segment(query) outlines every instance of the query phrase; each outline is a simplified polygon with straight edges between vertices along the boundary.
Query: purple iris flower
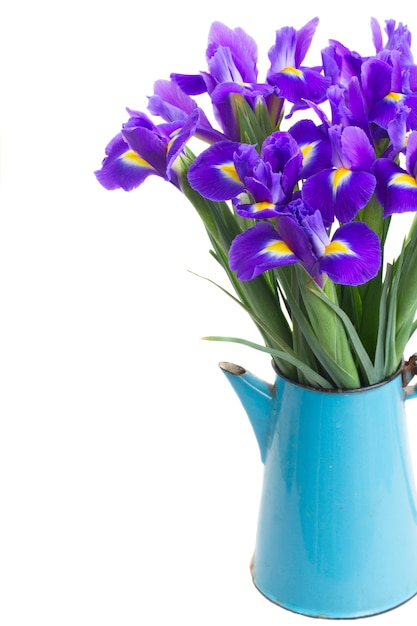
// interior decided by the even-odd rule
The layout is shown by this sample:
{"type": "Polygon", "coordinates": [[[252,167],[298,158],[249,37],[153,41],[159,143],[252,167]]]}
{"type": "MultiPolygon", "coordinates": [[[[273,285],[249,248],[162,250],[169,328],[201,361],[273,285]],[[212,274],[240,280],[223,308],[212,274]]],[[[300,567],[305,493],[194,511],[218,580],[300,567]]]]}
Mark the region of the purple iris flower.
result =
{"type": "Polygon", "coordinates": [[[229,253],[229,264],[231,269],[237,272],[237,277],[241,280],[250,280],[268,270],[291,264],[300,263],[318,284],[322,287],[324,272],[334,283],[356,285],[361,284],[371,279],[378,273],[381,263],[381,250],[378,236],[363,222],[354,222],[341,226],[330,239],[324,226],[320,211],[313,209],[300,198],[288,204],[286,213],[279,217],[276,226],[269,222],[259,222],[255,226],[240,234],[233,240],[229,253]]]}
{"type": "Polygon", "coordinates": [[[392,51],[387,59],[373,58],[363,63],[362,68],[361,83],[366,103],[369,121],[374,123],[385,129],[395,116],[398,105],[400,104],[409,108],[409,114],[407,118],[407,129],[417,129],[417,84],[410,85],[409,74],[401,68],[401,53],[397,51],[392,51]]]}
{"type": "Polygon", "coordinates": [[[219,201],[232,199],[237,213],[243,217],[261,219],[278,215],[289,201],[293,199],[294,190],[299,180],[303,157],[295,139],[287,132],[278,131],[266,138],[259,154],[254,146],[232,142],[222,142],[211,146],[199,155],[191,166],[188,175],[190,185],[203,196],[209,199],[219,201]]]}
{"type": "Polygon", "coordinates": [[[276,31],[276,42],[270,49],[268,54],[271,64],[267,74],[267,79],[270,84],[278,87],[280,94],[290,102],[294,103],[292,111],[303,108],[307,108],[306,100],[316,103],[323,102],[326,96],[326,91],[330,83],[330,79],[320,74],[322,68],[309,68],[301,65],[309,48],[319,21],[317,17],[298,30],[288,26],[276,31]]]}
{"type": "Polygon", "coordinates": [[[192,95],[208,93],[212,102],[215,116],[225,136],[237,142],[240,138],[237,109],[242,98],[253,110],[260,106],[264,107],[270,119],[273,129],[277,124],[280,118],[283,106],[283,99],[276,94],[276,88],[266,83],[258,83],[257,56],[257,44],[242,28],[231,29],[219,22],[214,22],[210,28],[206,56],[209,72],[201,72],[196,75],[187,75],[176,73],[171,73],[171,78],[181,89],[185,94],[192,95]]]}
{"type": "Polygon", "coordinates": [[[322,51],[323,68],[324,74],[330,78],[333,85],[342,89],[343,99],[339,98],[336,107],[335,92],[328,91],[329,101],[332,107],[333,123],[359,126],[376,142],[386,138],[388,126],[397,114],[398,105],[409,108],[407,124],[408,130],[417,128],[417,67],[414,63],[410,48],[411,36],[407,28],[400,24],[397,29],[393,20],[386,21],[387,43],[383,45],[381,29],[377,21],[373,17],[371,24],[373,39],[377,55],[372,57],[362,57],[357,53],[351,51],[337,41],[331,41],[329,46],[322,51]]]}
{"type": "Polygon", "coordinates": [[[389,144],[381,155],[382,157],[394,160],[400,153],[404,153],[408,139],[407,134],[407,119],[411,110],[400,102],[396,108],[395,116],[393,118],[388,124],[387,129],[387,133],[389,141],[389,144]]]}
{"type": "Polygon", "coordinates": [[[112,139],[106,148],[106,156],[103,161],[101,169],[97,170],[95,174],[98,180],[105,188],[110,190],[120,188],[129,191],[137,187],[150,175],[157,175],[169,181],[179,188],[179,180],[174,168],[174,164],[177,158],[182,152],[185,144],[194,134],[199,121],[199,110],[195,108],[186,120],[155,126],[149,118],[143,113],[128,110],[130,117],[127,123],[123,125],[122,131],[112,139]]]}
{"type": "Polygon", "coordinates": [[[224,83],[253,84],[257,83],[257,44],[243,29],[237,28],[233,30],[219,22],[214,22],[211,26],[209,33],[206,54],[209,72],[201,72],[196,75],[189,75],[174,73],[170,76],[186,94],[195,95],[213,91],[217,85],[224,83]]]}
{"type": "Polygon", "coordinates": [[[302,154],[302,167],[300,173],[300,178],[305,179],[324,169],[332,167],[332,156],[331,145],[325,125],[316,126],[312,120],[304,119],[294,124],[288,131],[291,136],[296,140],[298,147],[302,154]]]}
{"type": "Polygon", "coordinates": [[[179,122],[184,122],[197,108],[199,112],[199,122],[196,127],[195,136],[211,143],[226,139],[223,134],[213,128],[204,112],[191,97],[186,94],[180,89],[176,83],[168,80],[159,80],[154,83],[154,94],[148,98],[148,109],[151,114],[160,117],[168,123],[179,122]]]}
{"type": "Polygon", "coordinates": [[[396,20],[385,20],[385,30],[388,36],[387,44],[383,45],[383,41],[381,28],[378,22],[375,18],[371,18],[371,26],[374,43],[377,55],[381,57],[389,51],[399,51],[401,54],[401,65],[405,67],[414,65],[413,57],[411,49],[411,34],[407,27],[400,22],[396,28],[396,20]]]}
{"type": "Polygon", "coordinates": [[[374,167],[374,171],[377,181],[376,192],[376,196],[378,200],[383,207],[383,213],[384,217],[397,213],[412,211],[417,212],[417,131],[413,131],[409,135],[405,151],[405,169],[388,158],[381,158],[376,161],[374,167]]]}
{"type": "Polygon", "coordinates": [[[335,40],[330,40],[329,46],[321,51],[324,75],[330,79],[332,85],[336,85],[345,89],[349,86],[350,82],[354,77],[359,78],[361,71],[361,67],[364,59],[357,53],[348,49],[346,46],[335,40]]]}
{"type": "MultiPolygon", "coordinates": [[[[329,40],[329,46],[322,50],[323,74],[331,79],[332,84],[347,88],[354,77],[360,79],[362,70],[362,64],[372,58],[382,60],[392,64],[392,52],[399,53],[401,69],[408,68],[414,75],[416,68],[411,50],[411,35],[407,28],[400,23],[397,28],[394,20],[386,20],[386,30],[388,41],[384,46],[381,28],[377,20],[372,17],[371,24],[372,37],[376,52],[376,57],[364,57],[335,40],[329,40]]],[[[406,73],[402,75],[404,81],[406,73]]]]}
{"type": "Polygon", "coordinates": [[[375,141],[379,141],[380,129],[370,124],[366,108],[365,99],[359,79],[353,76],[347,88],[342,88],[336,85],[332,85],[328,90],[327,94],[329,106],[330,106],[332,123],[327,126],[340,125],[343,127],[352,126],[356,126],[362,129],[366,134],[371,143],[375,141]]]}
{"type": "Polygon", "coordinates": [[[354,126],[344,127],[337,125],[329,128],[329,137],[332,148],[332,167],[320,171],[304,181],[302,189],[302,198],[314,208],[321,211],[325,225],[332,225],[335,216],[342,223],[351,221],[356,215],[368,202],[371,198],[375,189],[376,181],[371,169],[376,158],[375,151],[366,134],[361,128],[354,126]]]}
{"type": "Polygon", "coordinates": [[[330,124],[320,115],[329,128],[331,125],[356,126],[362,129],[373,144],[387,138],[387,134],[381,131],[379,127],[371,124],[368,115],[369,108],[362,85],[362,68],[366,60],[357,53],[351,51],[337,41],[331,40],[331,45],[322,51],[324,75],[330,77],[332,84],[327,91],[327,99],[330,106],[332,123],[330,124]]]}

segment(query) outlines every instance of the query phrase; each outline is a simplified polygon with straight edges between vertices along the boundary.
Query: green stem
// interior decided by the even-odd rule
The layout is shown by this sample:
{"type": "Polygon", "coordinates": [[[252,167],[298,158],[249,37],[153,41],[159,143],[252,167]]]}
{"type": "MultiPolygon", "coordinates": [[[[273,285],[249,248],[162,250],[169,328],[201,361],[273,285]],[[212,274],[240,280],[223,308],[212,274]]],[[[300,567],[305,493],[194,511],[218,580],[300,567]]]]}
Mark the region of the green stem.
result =
{"type": "MultiPolygon", "coordinates": [[[[274,348],[278,347],[274,338],[278,336],[286,344],[292,348],[292,333],[287,320],[281,308],[275,285],[267,274],[263,274],[250,281],[239,281],[228,265],[228,253],[232,242],[236,235],[242,232],[241,220],[232,213],[227,203],[207,200],[190,187],[187,177],[189,161],[183,158],[183,167],[180,172],[181,190],[197,211],[202,220],[214,250],[215,256],[222,266],[234,288],[237,295],[247,309],[267,346],[274,348]],[[264,323],[260,326],[256,319],[262,319],[264,323]]],[[[291,378],[295,376],[295,370],[292,364],[287,362],[276,362],[283,374],[291,378]]]]}

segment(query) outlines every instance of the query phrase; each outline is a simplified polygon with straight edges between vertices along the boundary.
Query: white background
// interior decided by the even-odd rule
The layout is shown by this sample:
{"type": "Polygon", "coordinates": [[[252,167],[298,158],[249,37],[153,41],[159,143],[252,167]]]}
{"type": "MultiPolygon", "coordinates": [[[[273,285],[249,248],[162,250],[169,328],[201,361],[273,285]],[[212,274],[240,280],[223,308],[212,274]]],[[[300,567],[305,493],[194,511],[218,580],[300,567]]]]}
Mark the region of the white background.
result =
{"type": "MultiPolygon", "coordinates": [[[[209,243],[194,210],[173,187],[154,177],[133,193],[104,191],[92,175],[103,159],[105,146],[127,118],[125,106],[144,111],[155,80],[173,71],[191,73],[206,69],[205,48],[211,21],[242,27],[258,41],[260,78],[266,76],[268,50],[279,27],[290,25],[298,28],[317,15],[321,21],[307,62],[320,64],[320,51],[332,37],[364,55],[373,53],[369,18],[403,20],[417,36],[417,14],[403,3],[377,2],[338,4],[260,0],[240,5],[217,0],[204,4],[183,0],[164,5],[125,0],[54,2],[15,2],[0,14],[1,130],[0,207],[0,625],[5,626],[92,626],[248,624],[307,624],[309,620],[272,605],[253,588],[248,565],[253,551],[262,469],[256,444],[244,412],[217,366],[219,360],[234,361],[272,381],[269,357],[239,346],[200,341],[204,335],[234,335],[259,340],[246,315],[214,287],[187,271],[191,270],[223,282],[208,253],[209,243]]],[[[417,617],[417,599],[392,612],[372,618],[374,624],[392,624],[417,617]]],[[[413,455],[417,461],[417,401],[407,406],[413,455]]]]}

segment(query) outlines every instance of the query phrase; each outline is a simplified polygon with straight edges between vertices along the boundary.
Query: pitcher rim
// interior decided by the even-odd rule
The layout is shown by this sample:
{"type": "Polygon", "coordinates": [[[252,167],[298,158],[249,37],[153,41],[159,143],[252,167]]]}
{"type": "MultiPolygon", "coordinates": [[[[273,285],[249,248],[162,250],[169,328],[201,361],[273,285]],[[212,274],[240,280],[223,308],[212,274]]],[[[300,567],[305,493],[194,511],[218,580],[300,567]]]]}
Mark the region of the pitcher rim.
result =
{"type": "Polygon", "coordinates": [[[395,372],[386,378],[374,384],[355,388],[331,388],[329,389],[316,387],[295,381],[289,378],[280,372],[273,359],[272,360],[272,366],[274,371],[278,377],[298,387],[319,393],[340,395],[343,394],[349,394],[369,391],[385,385],[391,382],[398,377],[401,376],[404,365],[404,358],[395,372]]]}

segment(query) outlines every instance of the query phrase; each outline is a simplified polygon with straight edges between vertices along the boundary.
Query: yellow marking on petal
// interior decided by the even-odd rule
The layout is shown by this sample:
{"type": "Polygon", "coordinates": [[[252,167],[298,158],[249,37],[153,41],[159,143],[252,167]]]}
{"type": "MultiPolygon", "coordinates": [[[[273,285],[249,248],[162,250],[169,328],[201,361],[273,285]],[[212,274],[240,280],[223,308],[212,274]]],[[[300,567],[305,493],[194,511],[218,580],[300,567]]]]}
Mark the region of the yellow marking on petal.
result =
{"type": "Polygon", "coordinates": [[[347,254],[351,255],[355,253],[351,250],[344,244],[341,241],[335,240],[331,242],[325,247],[325,255],[332,254],[347,254]]]}
{"type": "Polygon", "coordinates": [[[417,187],[417,182],[415,178],[410,175],[406,173],[400,173],[393,176],[389,181],[388,186],[397,185],[403,187],[417,187]]]}
{"type": "Polygon", "coordinates": [[[267,209],[273,209],[275,208],[275,204],[270,202],[264,201],[260,201],[262,202],[258,202],[252,205],[253,206],[255,211],[261,211],[267,209]]]}
{"type": "Polygon", "coordinates": [[[312,144],[307,144],[303,146],[300,146],[301,154],[302,152],[303,158],[309,157],[308,156],[312,149],[312,144]]]}
{"type": "Polygon", "coordinates": [[[300,146],[300,150],[302,154],[304,165],[309,160],[314,152],[318,142],[316,141],[311,143],[305,144],[300,146]]]}
{"type": "Polygon", "coordinates": [[[351,170],[347,169],[348,168],[341,167],[334,171],[333,176],[333,189],[336,190],[338,186],[342,183],[345,178],[351,174],[351,170]]]}
{"type": "Polygon", "coordinates": [[[180,129],[177,129],[171,133],[170,138],[170,139],[167,144],[166,148],[166,152],[168,152],[172,144],[176,138],[180,131],[180,129]]]}
{"type": "Polygon", "coordinates": [[[222,171],[230,178],[231,178],[237,182],[241,182],[234,165],[232,162],[216,166],[222,171]]]}
{"type": "Polygon", "coordinates": [[[303,74],[299,69],[292,67],[287,67],[280,71],[283,73],[290,74],[299,78],[303,78],[303,74]]]}
{"type": "Polygon", "coordinates": [[[395,92],[389,92],[385,97],[384,99],[387,100],[395,102],[401,101],[403,98],[403,94],[395,92]]]}
{"type": "Polygon", "coordinates": [[[293,254],[291,250],[288,246],[284,241],[276,241],[268,245],[264,250],[264,252],[271,252],[280,255],[289,255],[293,254]]]}
{"type": "Polygon", "coordinates": [[[120,157],[125,161],[126,161],[130,164],[135,165],[141,167],[152,167],[149,163],[132,150],[130,150],[126,152],[120,157]]]}

